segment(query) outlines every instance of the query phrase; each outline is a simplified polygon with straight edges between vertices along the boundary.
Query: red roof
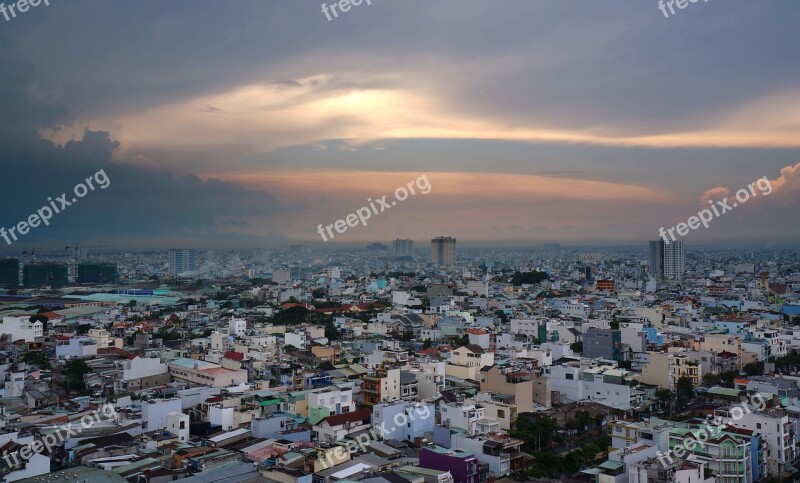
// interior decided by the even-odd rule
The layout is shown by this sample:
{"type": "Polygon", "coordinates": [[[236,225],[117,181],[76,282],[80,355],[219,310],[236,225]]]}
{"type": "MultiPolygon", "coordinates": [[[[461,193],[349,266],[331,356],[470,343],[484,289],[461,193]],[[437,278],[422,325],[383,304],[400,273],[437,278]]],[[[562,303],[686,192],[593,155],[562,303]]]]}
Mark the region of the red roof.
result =
{"type": "Polygon", "coordinates": [[[229,359],[241,362],[244,358],[245,354],[232,351],[229,351],[225,353],[223,357],[229,359]]]}
{"type": "Polygon", "coordinates": [[[372,414],[372,409],[362,409],[353,412],[330,416],[324,419],[330,426],[338,426],[350,422],[369,420],[372,414]]]}

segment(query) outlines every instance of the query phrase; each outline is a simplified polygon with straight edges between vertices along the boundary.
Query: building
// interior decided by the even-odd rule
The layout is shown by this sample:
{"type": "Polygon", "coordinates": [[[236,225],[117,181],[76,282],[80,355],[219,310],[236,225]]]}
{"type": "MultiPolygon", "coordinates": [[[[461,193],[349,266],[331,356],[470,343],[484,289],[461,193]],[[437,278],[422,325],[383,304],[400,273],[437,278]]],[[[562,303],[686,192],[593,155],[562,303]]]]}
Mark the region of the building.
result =
{"type": "Polygon", "coordinates": [[[524,460],[521,448],[523,441],[519,439],[509,437],[501,433],[490,435],[469,437],[463,434],[452,434],[451,447],[463,449],[474,454],[477,460],[488,465],[489,469],[488,478],[499,478],[524,469],[524,460]]]}
{"type": "Polygon", "coordinates": [[[480,371],[480,391],[496,394],[512,395],[510,403],[515,404],[520,412],[529,412],[533,410],[533,399],[534,391],[533,374],[525,372],[503,372],[499,366],[494,366],[480,371]]]}
{"type": "Polygon", "coordinates": [[[160,385],[169,383],[170,377],[167,365],[162,363],[159,357],[142,358],[137,356],[132,359],[121,361],[117,363],[117,369],[114,382],[115,392],[122,393],[146,389],[160,385]]]}
{"type": "Polygon", "coordinates": [[[366,246],[367,251],[371,251],[382,252],[388,251],[388,246],[382,243],[376,242],[366,246]]]}
{"type": "Polygon", "coordinates": [[[682,241],[667,242],[663,240],[650,241],[649,265],[651,274],[655,279],[660,281],[667,280],[682,280],[685,269],[685,254],[684,245],[682,241]]]}
{"type": "Polygon", "coordinates": [[[779,410],[757,411],[744,411],[736,406],[737,415],[742,414],[740,418],[734,418],[732,408],[718,410],[716,414],[727,419],[730,418],[728,425],[761,434],[762,440],[766,446],[767,472],[769,476],[779,477],[789,470],[789,466],[795,460],[797,453],[797,421],[789,417],[787,413],[779,410]]]}
{"type": "Polygon", "coordinates": [[[109,263],[83,263],[78,265],[78,283],[83,284],[93,284],[116,283],[118,274],[117,264],[109,263]]]}
{"type": "Polygon", "coordinates": [[[175,379],[187,382],[192,386],[200,386],[225,387],[233,385],[244,384],[248,383],[248,374],[246,370],[225,368],[217,364],[203,361],[185,358],[181,358],[172,361],[168,363],[169,374],[175,379]]]}
{"type": "Polygon", "coordinates": [[[56,347],[56,355],[58,359],[73,358],[79,358],[83,359],[97,357],[97,345],[95,341],[88,337],[74,337],[64,340],[58,340],[56,347]]]}
{"type": "Polygon", "coordinates": [[[460,347],[452,352],[451,361],[446,367],[446,374],[463,379],[467,379],[477,381],[479,372],[483,367],[492,366],[494,363],[494,353],[483,349],[480,345],[470,344],[465,346],[460,347]]]}
{"type": "Polygon", "coordinates": [[[431,257],[433,265],[442,266],[448,266],[456,264],[456,239],[451,237],[438,237],[431,240],[431,257]]]}
{"type": "Polygon", "coordinates": [[[185,272],[197,271],[197,255],[195,250],[187,249],[173,249],[169,251],[169,275],[172,277],[176,277],[185,272]]]}
{"type": "Polygon", "coordinates": [[[655,458],[654,457],[628,465],[629,483],[712,483],[716,480],[712,477],[708,478],[705,477],[705,465],[684,460],[679,460],[666,465],[655,458]]]}
{"type": "Polygon", "coordinates": [[[312,425],[317,423],[328,416],[343,414],[355,411],[356,407],[353,398],[352,383],[346,383],[344,384],[334,385],[312,391],[307,394],[309,421],[312,425]]]}
{"type": "Polygon", "coordinates": [[[52,263],[29,263],[24,266],[23,271],[23,285],[27,287],[39,287],[48,285],[52,287],[61,287],[68,284],[68,265],[52,263]]]}
{"type": "Polygon", "coordinates": [[[401,257],[414,257],[414,240],[404,239],[397,239],[392,242],[391,256],[400,258],[401,257]]]}
{"type": "Polygon", "coordinates": [[[642,368],[642,372],[639,380],[643,383],[657,386],[674,391],[676,387],[678,380],[683,377],[687,377],[691,380],[693,385],[699,385],[702,380],[702,370],[699,364],[685,354],[675,353],[648,352],[649,362],[642,368]]]}
{"type": "Polygon", "coordinates": [[[597,280],[596,285],[597,290],[599,291],[616,292],[616,282],[613,280],[597,280]]]}
{"type": "Polygon", "coordinates": [[[372,424],[375,435],[384,440],[394,439],[418,444],[426,437],[430,438],[434,430],[436,409],[433,404],[401,401],[377,404],[372,407],[372,424]]]}
{"type": "Polygon", "coordinates": [[[458,449],[450,449],[432,444],[432,443],[420,449],[420,466],[424,468],[430,468],[438,470],[445,470],[450,471],[455,481],[461,483],[478,483],[480,480],[478,466],[478,461],[474,454],[458,449]]]}
{"type": "Polygon", "coordinates": [[[37,337],[43,337],[43,325],[41,321],[30,322],[30,317],[18,317],[13,316],[9,317],[4,317],[0,326],[0,334],[10,334],[11,341],[24,340],[27,342],[34,342],[37,337]]]}
{"type": "Polygon", "coordinates": [[[622,361],[621,334],[620,330],[608,329],[600,329],[595,327],[591,327],[583,334],[583,349],[582,356],[590,358],[599,358],[617,361],[622,361]]]}
{"type": "Polygon", "coordinates": [[[400,383],[401,369],[385,369],[381,368],[366,376],[362,377],[362,384],[361,389],[363,396],[363,402],[368,405],[373,405],[378,403],[395,401],[401,399],[401,387],[400,383]]]}
{"type": "Polygon", "coordinates": [[[0,287],[5,288],[19,288],[19,277],[20,263],[18,258],[7,258],[0,261],[0,287]]]}

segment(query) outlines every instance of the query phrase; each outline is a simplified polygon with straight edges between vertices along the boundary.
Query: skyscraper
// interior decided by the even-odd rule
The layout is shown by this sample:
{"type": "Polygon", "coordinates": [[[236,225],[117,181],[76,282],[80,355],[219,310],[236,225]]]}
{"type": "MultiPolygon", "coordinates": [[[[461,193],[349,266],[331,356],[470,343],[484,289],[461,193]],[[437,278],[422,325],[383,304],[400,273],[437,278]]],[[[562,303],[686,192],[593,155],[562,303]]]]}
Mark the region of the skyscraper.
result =
{"type": "Polygon", "coordinates": [[[438,237],[431,240],[431,258],[434,265],[447,266],[455,264],[456,260],[456,239],[451,237],[438,237]]]}
{"type": "Polygon", "coordinates": [[[19,259],[15,258],[9,258],[0,260],[0,287],[17,289],[19,287],[20,277],[19,278],[20,264],[19,259]]]}
{"type": "Polygon", "coordinates": [[[668,243],[663,240],[658,240],[654,241],[650,241],[650,248],[649,265],[651,275],[657,280],[682,280],[685,269],[685,253],[684,246],[682,241],[675,241],[668,243]]]}
{"type": "Polygon", "coordinates": [[[55,263],[28,263],[23,268],[23,284],[27,287],[39,287],[47,285],[55,288],[64,286],[68,284],[68,269],[67,265],[55,263]]]}
{"type": "Polygon", "coordinates": [[[83,284],[91,283],[89,284],[116,283],[118,274],[117,265],[112,263],[83,263],[78,265],[78,283],[83,284]]]}
{"type": "Polygon", "coordinates": [[[197,269],[196,260],[197,256],[195,250],[185,249],[173,249],[169,251],[169,273],[171,277],[176,277],[181,273],[189,271],[194,271],[197,269]]]}
{"type": "Polygon", "coordinates": [[[395,257],[413,257],[414,253],[414,240],[406,239],[397,239],[392,242],[392,246],[391,255],[395,257]]]}

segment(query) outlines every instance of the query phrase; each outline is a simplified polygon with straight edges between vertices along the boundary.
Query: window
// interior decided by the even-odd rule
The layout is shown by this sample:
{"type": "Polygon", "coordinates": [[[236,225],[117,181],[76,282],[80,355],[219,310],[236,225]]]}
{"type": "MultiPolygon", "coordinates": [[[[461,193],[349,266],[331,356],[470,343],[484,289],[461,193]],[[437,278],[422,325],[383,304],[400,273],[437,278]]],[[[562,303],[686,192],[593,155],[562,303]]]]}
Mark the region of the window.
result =
{"type": "Polygon", "coordinates": [[[505,418],[505,411],[501,409],[498,409],[497,412],[497,417],[503,419],[501,418],[505,418]]]}
{"type": "Polygon", "coordinates": [[[572,374],[566,374],[566,379],[569,380],[574,380],[574,375],[572,374]]]}

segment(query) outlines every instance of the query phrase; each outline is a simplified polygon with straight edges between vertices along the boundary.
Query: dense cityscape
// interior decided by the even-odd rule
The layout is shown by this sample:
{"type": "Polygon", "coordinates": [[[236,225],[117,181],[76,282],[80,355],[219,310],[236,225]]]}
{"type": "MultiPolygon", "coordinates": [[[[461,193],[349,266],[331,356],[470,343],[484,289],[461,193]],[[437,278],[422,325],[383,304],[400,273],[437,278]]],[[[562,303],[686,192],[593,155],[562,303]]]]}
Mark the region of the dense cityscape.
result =
{"type": "Polygon", "coordinates": [[[800,311],[800,3],[796,0],[518,0],[0,0],[0,483],[800,483],[800,311]]]}
{"type": "Polygon", "coordinates": [[[459,248],[456,238],[442,236],[422,245],[406,238],[355,249],[327,249],[297,244],[252,251],[178,249],[137,253],[82,246],[0,260],[3,396],[0,400],[4,481],[45,481],[58,477],[90,481],[285,481],[444,482],[523,481],[527,478],[607,482],[776,481],[796,474],[800,378],[792,375],[800,361],[800,260],[794,250],[693,250],[680,242],[652,241],[639,247],[572,247],[548,243],[520,249],[459,248]]]}

